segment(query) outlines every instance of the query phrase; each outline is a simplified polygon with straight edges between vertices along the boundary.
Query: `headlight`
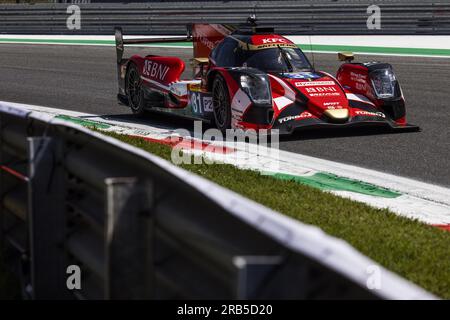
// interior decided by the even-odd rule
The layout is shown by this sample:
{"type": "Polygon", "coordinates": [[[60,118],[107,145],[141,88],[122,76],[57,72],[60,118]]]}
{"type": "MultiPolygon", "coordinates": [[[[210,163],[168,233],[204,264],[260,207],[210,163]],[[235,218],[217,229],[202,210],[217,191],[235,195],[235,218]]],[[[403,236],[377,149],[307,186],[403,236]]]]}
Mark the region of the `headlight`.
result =
{"type": "Polygon", "coordinates": [[[393,98],[395,95],[396,82],[397,82],[395,75],[391,69],[379,69],[381,70],[376,70],[370,73],[370,76],[376,96],[382,99],[389,98],[393,98]]]}
{"type": "Polygon", "coordinates": [[[244,74],[240,76],[241,87],[243,91],[247,93],[252,101],[256,104],[271,104],[271,93],[269,81],[268,77],[264,75],[250,75],[244,74]]]}

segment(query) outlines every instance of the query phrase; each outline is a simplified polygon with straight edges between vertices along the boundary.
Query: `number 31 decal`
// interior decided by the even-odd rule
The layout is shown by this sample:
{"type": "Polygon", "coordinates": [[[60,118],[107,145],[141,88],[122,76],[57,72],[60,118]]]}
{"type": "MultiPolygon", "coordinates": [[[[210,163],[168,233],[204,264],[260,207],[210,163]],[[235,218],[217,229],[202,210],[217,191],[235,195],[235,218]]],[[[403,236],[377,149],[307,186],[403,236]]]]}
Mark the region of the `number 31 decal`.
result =
{"type": "Polygon", "coordinates": [[[196,114],[202,114],[206,112],[211,112],[213,111],[212,104],[212,97],[198,92],[191,92],[190,95],[190,104],[192,108],[192,112],[196,114]]]}

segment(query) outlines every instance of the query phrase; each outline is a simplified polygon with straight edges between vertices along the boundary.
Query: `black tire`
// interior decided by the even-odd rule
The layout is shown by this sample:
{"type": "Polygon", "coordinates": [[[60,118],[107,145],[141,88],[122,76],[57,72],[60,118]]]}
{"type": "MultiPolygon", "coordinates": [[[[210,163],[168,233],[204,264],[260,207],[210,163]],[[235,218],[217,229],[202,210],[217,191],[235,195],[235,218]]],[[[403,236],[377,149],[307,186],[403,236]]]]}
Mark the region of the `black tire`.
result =
{"type": "Polygon", "coordinates": [[[145,103],[144,94],[142,88],[142,81],[137,67],[134,63],[130,63],[127,69],[125,85],[126,85],[126,93],[128,100],[128,104],[134,114],[143,115],[145,111],[145,103]]]}
{"type": "Polygon", "coordinates": [[[223,132],[227,129],[231,128],[231,106],[229,94],[227,86],[225,81],[222,76],[218,75],[214,78],[213,84],[213,88],[212,92],[213,96],[213,103],[214,119],[216,127],[223,132]]]}

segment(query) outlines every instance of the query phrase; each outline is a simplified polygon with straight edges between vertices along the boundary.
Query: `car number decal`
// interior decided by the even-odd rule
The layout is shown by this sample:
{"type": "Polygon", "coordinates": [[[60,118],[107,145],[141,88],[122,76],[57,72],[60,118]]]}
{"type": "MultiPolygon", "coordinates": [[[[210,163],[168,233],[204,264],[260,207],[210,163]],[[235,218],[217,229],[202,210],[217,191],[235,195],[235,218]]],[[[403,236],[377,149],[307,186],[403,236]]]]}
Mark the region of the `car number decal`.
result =
{"type": "Polygon", "coordinates": [[[203,93],[197,92],[190,92],[190,96],[189,99],[193,114],[202,114],[206,112],[211,112],[213,111],[212,102],[212,97],[209,95],[203,93]]]}

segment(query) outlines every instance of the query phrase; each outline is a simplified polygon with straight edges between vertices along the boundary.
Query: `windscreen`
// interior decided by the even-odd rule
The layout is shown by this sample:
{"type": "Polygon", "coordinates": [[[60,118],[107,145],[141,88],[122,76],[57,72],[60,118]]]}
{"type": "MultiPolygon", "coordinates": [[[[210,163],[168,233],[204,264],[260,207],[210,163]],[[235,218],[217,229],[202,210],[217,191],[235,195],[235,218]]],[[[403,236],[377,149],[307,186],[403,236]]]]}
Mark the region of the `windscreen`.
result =
{"type": "Polygon", "coordinates": [[[255,68],[267,72],[272,72],[277,73],[303,71],[312,70],[312,67],[308,60],[301,50],[297,48],[287,47],[276,47],[272,48],[259,50],[242,50],[241,57],[242,66],[255,68]]]}

